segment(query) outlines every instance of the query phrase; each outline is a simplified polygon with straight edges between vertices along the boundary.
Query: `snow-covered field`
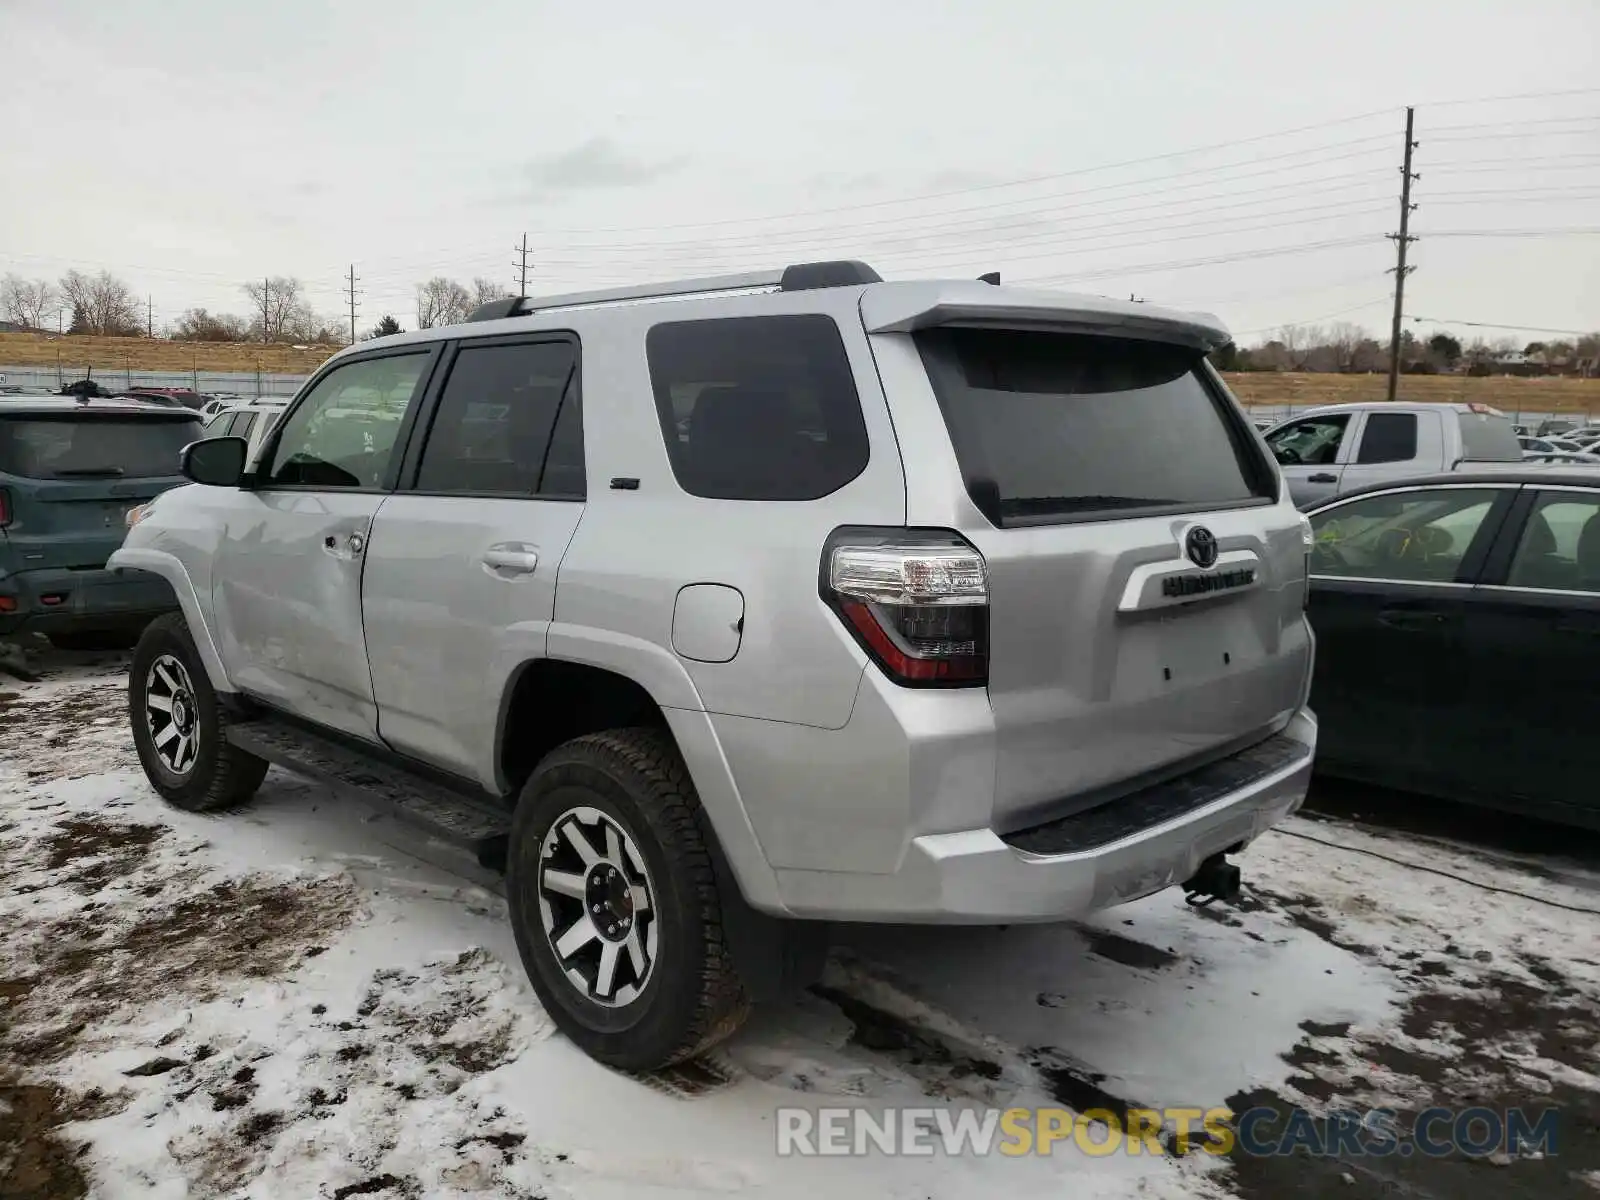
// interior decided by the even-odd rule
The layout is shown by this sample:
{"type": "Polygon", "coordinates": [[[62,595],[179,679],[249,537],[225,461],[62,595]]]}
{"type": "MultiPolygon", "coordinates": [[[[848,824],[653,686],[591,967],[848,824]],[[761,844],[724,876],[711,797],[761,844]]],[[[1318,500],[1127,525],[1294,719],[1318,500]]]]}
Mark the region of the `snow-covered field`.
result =
{"type": "Polygon", "coordinates": [[[1582,864],[1534,861],[1343,824],[1298,819],[1242,856],[1249,892],[1239,904],[1194,910],[1173,892],[1109,912],[1082,926],[847,931],[821,986],[766,1011],[712,1058],[656,1079],[634,1079],[595,1065],[555,1034],[524,981],[496,894],[448,872],[417,836],[276,771],[246,811],[212,818],[167,809],[144,784],[126,729],[122,666],[81,657],[26,685],[0,680],[0,1197],[679,1197],[731,1192],[774,1197],[1183,1197],[1600,1195],[1600,916],[1600,875],[1582,864]],[[1274,1106],[1423,1108],[1431,1104],[1554,1105],[1564,1112],[1558,1155],[1495,1161],[1082,1155],[1066,1143],[1051,1156],[795,1158],[775,1154],[778,1107],[854,1105],[1274,1106]],[[1493,893],[1416,865],[1523,894],[1493,893]]]}

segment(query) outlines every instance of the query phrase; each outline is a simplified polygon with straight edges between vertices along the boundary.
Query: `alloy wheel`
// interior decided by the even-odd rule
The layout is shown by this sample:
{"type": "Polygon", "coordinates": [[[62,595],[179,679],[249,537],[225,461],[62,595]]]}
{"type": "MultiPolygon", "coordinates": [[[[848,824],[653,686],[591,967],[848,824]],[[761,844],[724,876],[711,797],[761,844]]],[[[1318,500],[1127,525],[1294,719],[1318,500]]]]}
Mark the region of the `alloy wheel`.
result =
{"type": "Polygon", "coordinates": [[[604,1007],[621,1007],[637,999],[651,976],[657,957],[658,926],[654,893],[645,861],[632,837],[617,821],[599,809],[585,806],[569,809],[552,823],[542,845],[538,874],[538,896],[543,927],[553,953],[571,984],[589,1000],[604,1007]]]}
{"type": "Polygon", "coordinates": [[[192,682],[184,665],[174,655],[162,654],[153,661],[147,675],[145,695],[146,720],[155,752],[164,767],[177,776],[187,775],[192,769],[198,756],[200,743],[199,717],[192,682]]]}

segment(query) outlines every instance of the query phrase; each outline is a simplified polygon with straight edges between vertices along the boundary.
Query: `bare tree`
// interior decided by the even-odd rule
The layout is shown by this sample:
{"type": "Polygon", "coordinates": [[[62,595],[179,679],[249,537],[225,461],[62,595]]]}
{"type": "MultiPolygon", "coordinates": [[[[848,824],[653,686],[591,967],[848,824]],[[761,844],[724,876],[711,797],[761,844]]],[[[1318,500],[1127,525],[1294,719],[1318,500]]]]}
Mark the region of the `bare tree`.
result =
{"type": "Polygon", "coordinates": [[[210,342],[243,342],[248,338],[249,324],[244,318],[230,314],[211,315],[205,308],[195,308],[186,311],[173,326],[172,340],[210,342]]]}
{"type": "Polygon", "coordinates": [[[253,332],[258,332],[263,343],[283,341],[296,317],[301,316],[305,310],[302,283],[296,278],[279,276],[244,283],[241,287],[258,315],[252,323],[253,332]]]}
{"type": "Polygon", "coordinates": [[[60,289],[73,311],[72,333],[118,336],[134,336],[144,331],[141,308],[126,283],[104,271],[93,277],[71,269],[60,281],[60,289]]]}
{"type": "Polygon", "coordinates": [[[44,328],[44,314],[55,309],[59,297],[55,288],[48,280],[28,280],[9,273],[0,283],[0,316],[26,329],[38,330],[44,328]]]}
{"type": "Polygon", "coordinates": [[[417,286],[417,318],[419,330],[458,323],[465,320],[474,305],[472,295],[459,283],[444,277],[435,277],[417,286]]]}
{"type": "Polygon", "coordinates": [[[1331,370],[1345,374],[1353,370],[1356,354],[1356,350],[1366,336],[1365,332],[1360,326],[1347,322],[1339,322],[1330,327],[1324,344],[1329,352],[1331,370]]]}
{"type": "Polygon", "coordinates": [[[513,294],[510,288],[483,277],[473,279],[471,306],[476,307],[495,300],[507,298],[513,294]]]}

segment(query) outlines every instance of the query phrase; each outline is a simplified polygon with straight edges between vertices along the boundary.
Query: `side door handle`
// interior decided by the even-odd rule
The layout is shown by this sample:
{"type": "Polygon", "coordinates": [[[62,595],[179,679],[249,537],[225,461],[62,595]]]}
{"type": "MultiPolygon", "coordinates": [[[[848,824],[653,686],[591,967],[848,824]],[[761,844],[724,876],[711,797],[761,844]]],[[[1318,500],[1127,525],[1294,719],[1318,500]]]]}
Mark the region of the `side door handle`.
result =
{"type": "Polygon", "coordinates": [[[486,549],[482,556],[482,563],[492,571],[509,575],[522,575],[534,573],[538,564],[538,554],[534,549],[518,544],[500,544],[486,549]]]}
{"type": "Polygon", "coordinates": [[[1330,473],[1317,473],[1307,477],[1307,482],[1320,483],[1337,483],[1339,478],[1335,475],[1330,473]]]}
{"type": "Polygon", "coordinates": [[[1392,628],[1403,630],[1419,630],[1437,628],[1448,624],[1452,618],[1450,613],[1429,608],[1391,607],[1380,610],[1378,616],[1379,622],[1392,628]]]}

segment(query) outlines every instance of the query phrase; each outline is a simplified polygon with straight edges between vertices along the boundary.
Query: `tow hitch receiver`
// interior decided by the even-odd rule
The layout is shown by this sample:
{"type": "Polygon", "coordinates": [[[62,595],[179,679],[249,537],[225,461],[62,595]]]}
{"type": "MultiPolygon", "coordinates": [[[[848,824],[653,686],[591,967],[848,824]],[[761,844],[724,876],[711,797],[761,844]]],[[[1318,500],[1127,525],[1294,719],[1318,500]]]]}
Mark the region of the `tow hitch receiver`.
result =
{"type": "Polygon", "coordinates": [[[1193,906],[1203,907],[1218,899],[1232,900],[1239,894],[1241,883],[1241,873],[1238,866],[1228,862],[1224,854],[1219,853],[1205,859],[1193,876],[1183,883],[1185,902],[1193,906]]]}

